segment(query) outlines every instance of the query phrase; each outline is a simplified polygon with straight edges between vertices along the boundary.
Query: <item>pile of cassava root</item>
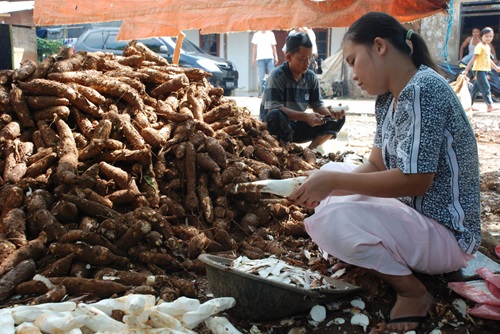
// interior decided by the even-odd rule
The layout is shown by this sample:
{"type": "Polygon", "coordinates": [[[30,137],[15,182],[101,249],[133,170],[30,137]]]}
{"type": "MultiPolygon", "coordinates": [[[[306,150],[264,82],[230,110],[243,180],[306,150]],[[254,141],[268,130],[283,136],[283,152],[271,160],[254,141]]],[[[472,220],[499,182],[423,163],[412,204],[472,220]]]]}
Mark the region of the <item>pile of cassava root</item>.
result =
{"type": "Polygon", "coordinates": [[[234,194],[234,184],[261,179],[294,177],[315,167],[315,153],[297,145],[281,144],[267,132],[266,126],[223,95],[223,89],[209,85],[209,74],[199,69],[174,66],[134,40],[126,48],[123,55],[79,52],[72,55],[65,50],[38,63],[24,61],[18,70],[0,70],[0,305],[7,305],[12,296],[19,295],[32,304],[60,301],[68,296],[102,298],[133,293],[153,294],[169,302],[180,296],[196,297],[198,292],[192,278],[205,269],[197,259],[199,253],[229,251],[255,258],[283,251],[269,238],[263,238],[258,232],[261,227],[272,225],[280,235],[304,236],[303,219],[308,213],[282,198],[258,193],[234,194]],[[50,280],[32,278],[36,275],[50,280]]]}

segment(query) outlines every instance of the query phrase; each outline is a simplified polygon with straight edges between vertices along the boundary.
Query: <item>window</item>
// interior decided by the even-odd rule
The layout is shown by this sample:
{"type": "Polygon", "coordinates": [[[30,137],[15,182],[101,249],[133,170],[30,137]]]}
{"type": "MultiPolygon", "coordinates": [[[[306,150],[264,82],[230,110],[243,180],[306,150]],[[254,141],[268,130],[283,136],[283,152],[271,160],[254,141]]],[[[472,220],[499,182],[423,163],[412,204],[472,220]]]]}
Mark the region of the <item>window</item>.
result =
{"type": "Polygon", "coordinates": [[[111,33],[108,38],[105,49],[108,50],[124,50],[128,43],[125,41],[117,41],[116,39],[116,35],[115,33],[111,33]]]}
{"type": "Polygon", "coordinates": [[[147,39],[142,39],[138,41],[142,43],[145,45],[154,52],[156,53],[160,53],[160,47],[163,45],[158,39],[154,38],[151,38],[147,39]]]}
{"type": "Polygon", "coordinates": [[[107,33],[105,32],[99,31],[101,32],[93,32],[89,34],[85,40],[85,44],[90,48],[95,49],[102,49],[106,38],[107,33]]]}
{"type": "Polygon", "coordinates": [[[480,1],[475,2],[461,2],[461,24],[460,31],[461,33],[458,48],[460,48],[462,42],[469,36],[471,36],[472,30],[475,27],[482,29],[486,27],[491,27],[495,32],[492,44],[497,51],[497,57],[500,46],[500,3],[497,1],[480,1]]]}
{"type": "Polygon", "coordinates": [[[202,49],[209,54],[216,56],[220,55],[219,54],[219,44],[220,39],[218,34],[209,34],[205,35],[200,35],[200,43],[201,49],[202,49]]]}
{"type": "Polygon", "coordinates": [[[322,60],[326,59],[329,55],[329,45],[328,40],[329,42],[329,36],[328,29],[314,29],[314,31],[316,35],[316,42],[318,50],[318,57],[317,61],[318,65],[318,69],[317,71],[318,73],[322,73],[321,68],[321,60],[322,60]]]}

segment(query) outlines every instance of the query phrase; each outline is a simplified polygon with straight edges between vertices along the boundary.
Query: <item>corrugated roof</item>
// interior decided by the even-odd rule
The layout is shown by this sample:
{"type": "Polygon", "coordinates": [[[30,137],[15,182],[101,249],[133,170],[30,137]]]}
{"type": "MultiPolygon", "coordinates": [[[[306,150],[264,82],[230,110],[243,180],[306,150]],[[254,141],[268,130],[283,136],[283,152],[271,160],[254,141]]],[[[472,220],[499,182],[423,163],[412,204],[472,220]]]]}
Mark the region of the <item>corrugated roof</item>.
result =
{"type": "Polygon", "coordinates": [[[34,8],[34,3],[35,1],[0,1],[0,14],[6,14],[19,11],[29,10],[33,10],[34,8]]]}

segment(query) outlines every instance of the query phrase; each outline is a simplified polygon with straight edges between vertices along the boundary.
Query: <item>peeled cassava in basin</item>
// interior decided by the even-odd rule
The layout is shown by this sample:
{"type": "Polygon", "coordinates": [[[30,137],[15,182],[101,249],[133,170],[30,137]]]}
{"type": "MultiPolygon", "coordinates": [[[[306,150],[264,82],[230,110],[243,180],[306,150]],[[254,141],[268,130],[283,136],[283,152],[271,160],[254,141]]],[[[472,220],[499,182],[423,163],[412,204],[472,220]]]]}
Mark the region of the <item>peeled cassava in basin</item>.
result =
{"type": "Polygon", "coordinates": [[[334,278],[324,277],[332,287],[328,289],[306,289],[260,277],[260,276],[231,268],[232,259],[202,253],[198,258],[205,263],[210,288],[216,297],[233,297],[236,301],[236,305],[232,308],[227,310],[227,313],[236,318],[255,321],[284,318],[301,312],[308,311],[315,305],[326,303],[351,293],[361,290],[361,288],[334,278]]]}

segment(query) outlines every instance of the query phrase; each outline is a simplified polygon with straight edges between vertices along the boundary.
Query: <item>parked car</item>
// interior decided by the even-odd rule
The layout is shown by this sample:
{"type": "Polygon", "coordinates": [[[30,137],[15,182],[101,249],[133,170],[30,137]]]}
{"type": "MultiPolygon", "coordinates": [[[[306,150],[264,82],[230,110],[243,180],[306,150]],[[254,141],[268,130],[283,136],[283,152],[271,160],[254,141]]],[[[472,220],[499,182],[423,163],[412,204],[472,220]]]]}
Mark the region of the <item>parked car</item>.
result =
{"type": "MultiPolygon", "coordinates": [[[[179,66],[203,69],[213,75],[209,80],[212,85],[222,87],[226,95],[233,95],[233,91],[238,87],[238,72],[234,64],[227,60],[208,54],[190,41],[184,38],[182,45],[179,62],[179,66]]],[[[112,27],[102,27],[88,30],[81,35],[76,42],[74,48],[75,52],[82,50],[89,52],[101,51],[121,55],[128,42],[115,40],[120,28],[112,27]]],[[[170,37],[154,37],[145,39],[138,39],[138,41],[144,44],[153,51],[165,58],[171,63],[175,48],[176,38],[170,37]]]]}

